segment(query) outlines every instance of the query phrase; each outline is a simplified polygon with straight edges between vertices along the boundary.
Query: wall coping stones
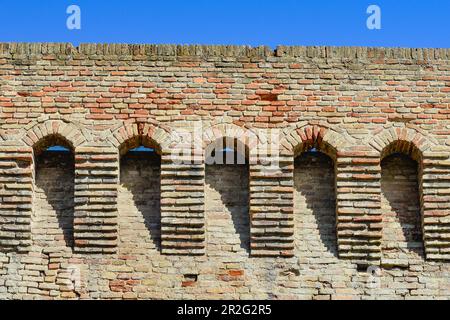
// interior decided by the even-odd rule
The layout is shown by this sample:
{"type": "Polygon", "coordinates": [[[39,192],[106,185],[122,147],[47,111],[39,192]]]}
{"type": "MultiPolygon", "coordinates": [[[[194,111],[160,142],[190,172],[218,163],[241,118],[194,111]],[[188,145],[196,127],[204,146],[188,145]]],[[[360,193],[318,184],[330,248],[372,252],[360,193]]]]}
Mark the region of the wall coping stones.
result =
{"type": "Polygon", "coordinates": [[[46,55],[56,54],[65,55],[69,58],[74,55],[100,55],[123,56],[171,56],[180,57],[185,56],[208,57],[237,57],[260,58],[270,57],[315,58],[358,59],[403,59],[419,61],[434,60],[450,60],[450,49],[436,48],[391,48],[357,47],[313,46],[279,46],[273,50],[269,47],[265,46],[256,47],[231,45],[184,45],[140,44],[82,44],[75,46],[69,43],[0,43],[0,54],[33,55],[39,54],[46,55]]]}

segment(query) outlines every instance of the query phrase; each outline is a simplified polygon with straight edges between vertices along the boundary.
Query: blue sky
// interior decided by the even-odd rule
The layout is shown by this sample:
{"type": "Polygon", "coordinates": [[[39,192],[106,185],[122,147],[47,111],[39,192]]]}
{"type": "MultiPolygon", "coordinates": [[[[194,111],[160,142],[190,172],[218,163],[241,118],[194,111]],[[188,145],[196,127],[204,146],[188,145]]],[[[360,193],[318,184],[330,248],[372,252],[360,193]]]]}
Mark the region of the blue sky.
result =
{"type": "Polygon", "coordinates": [[[76,45],[87,42],[118,43],[212,44],[263,45],[274,47],[278,45],[328,45],[351,46],[450,47],[450,1],[446,0],[370,0],[312,0],[308,1],[296,0],[137,0],[74,0],[70,1],[62,0],[0,0],[0,42],[70,42],[76,45]],[[67,30],[66,25],[66,8],[73,3],[81,7],[81,30],[67,30]],[[382,30],[369,30],[366,26],[367,15],[366,10],[370,4],[377,4],[381,9],[382,30]]]}

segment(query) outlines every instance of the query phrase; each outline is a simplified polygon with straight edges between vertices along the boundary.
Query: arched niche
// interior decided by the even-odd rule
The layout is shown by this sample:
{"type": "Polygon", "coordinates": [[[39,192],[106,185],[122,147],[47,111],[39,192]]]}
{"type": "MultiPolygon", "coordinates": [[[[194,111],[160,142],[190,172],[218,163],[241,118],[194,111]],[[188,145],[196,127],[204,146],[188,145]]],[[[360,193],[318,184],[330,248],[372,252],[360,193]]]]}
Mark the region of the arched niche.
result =
{"type": "Polygon", "coordinates": [[[249,147],[237,138],[224,136],[216,139],[206,146],[205,151],[205,207],[207,242],[207,253],[211,255],[224,253],[248,255],[250,248],[250,226],[249,203],[249,147]]]}
{"type": "Polygon", "coordinates": [[[390,263],[396,265],[405,265],[423,257],[424,253],[423,234],[423,218],[421,212],[422,199],[421,190],[422,162],[422,153],[415,144],[409,141],[401,140],[395,140],[384,147],[381,153],[381,197],[382,219],[383,222],[381,247],[382,251],[382,258],[386,263],[390,263]]]}
{"type": "Polygon", "coordinates": [[[63,136],[59,134],[49,134],[36,142],[33,146],[34,184],[34,197],[32,223],[33,236],[33,240],[36,245],[44,247],[63,247],[72,248],[74,241],[74,201],[75,179],[75,152],[73,144],[63,136]]]}
{"type": "Polygon", "coordinates": [[[161,195],[161,146],[148,136],[134,136],[124,141],[119,147],[120,159],[120,175],[118,191],[118,211],[120,218],[120,241],[126,243],[127,247],[137,250],[150,250],[159,251],[161,244],[161,211],[160,207],[161,195]]]}

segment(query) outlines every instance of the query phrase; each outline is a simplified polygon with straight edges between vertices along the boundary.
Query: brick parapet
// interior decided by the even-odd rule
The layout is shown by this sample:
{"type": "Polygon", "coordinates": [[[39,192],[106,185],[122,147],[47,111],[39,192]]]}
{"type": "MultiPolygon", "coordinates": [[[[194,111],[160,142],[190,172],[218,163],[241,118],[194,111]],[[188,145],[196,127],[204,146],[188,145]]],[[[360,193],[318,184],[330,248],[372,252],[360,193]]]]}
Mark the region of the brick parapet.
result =
{"type": "MultiPolygon", "coordinates": [[[[0,44],[0,248],[5,254],[36,255],[33,229],[35,182],[35,158],[51,144],[64,144],[75,156],[73,253],[87,259],[116,259],[124,249],[120,234],[133,216],[134,210],[123,221],[118,203],[130,209],[130,198],[119,199],[120,192],[126,192],[120,181],[121,158],[130,150],[141,145],[154,148],[160,159],[160,247],[157,252],[169,260],[175,256],[185,262],[209,260],[207,208],[211,209],[209,196],[213,195],[216,204],[222,190],[206,188],[206,157],[215,141],[230,139],[244,145],[248,163],[248,179],[249,251],[233,249],[239,258],[290,263],[306,251],[299,251],[299,226],[310,228],[313,223],[301,221],[303,216],[298,212],[299,196],[315,200],[313,195],[299,193],[298,181],[303,189],[301,177],[296,177],[296,158],[312,150],[320,151],[331,159],[334,167],[336,252],[340,263],[383,266],[383,239],[387,211],[382,183],[383,160],[395,153],[403,153],[418,163],[418,187],[424,263],[435,263],[443,268],[450,259],[449,157],[450,49],[300,47],[256,48],[237,46],[109,45],[88,44],[75,47],[69,44],[20,44],[0,44]],[[185,134],[194,138],[194,144],[185,141],[185,134]]],[[[218,223],[225,222],[228,212],[212,212],[218,223]]],[[[316,207],[312,211],[326,211],[328,204],[316,207]]],[[[238,221],[236,233],[248,223],[238,221]]],[[[136,211],[155,206],[143,203],[136,211]]],[[[54,254],[47,247],[43,255],[54,254]]],[[[239,211],[246,206],[239,202],[239,211]]]]}

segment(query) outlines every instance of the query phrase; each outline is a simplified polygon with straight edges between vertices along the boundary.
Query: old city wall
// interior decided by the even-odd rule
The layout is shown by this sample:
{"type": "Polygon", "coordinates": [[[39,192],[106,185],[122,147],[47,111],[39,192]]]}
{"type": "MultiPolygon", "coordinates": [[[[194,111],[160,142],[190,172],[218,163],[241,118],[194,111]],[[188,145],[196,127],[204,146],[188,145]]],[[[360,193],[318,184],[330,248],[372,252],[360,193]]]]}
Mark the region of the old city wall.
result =
{"type": "Polygon", "coordinates": [[[275,50],[266,47],[133,45],[7,44],[0,44],[0,297],[6,299],[63,298],[124,298],[303,299],[448,298],[450,294],[450,50],[313,47],[279,47],[275,50]],[[206,162],[211,147],[224,140],[243,146],[245,163],[223,164],[206,162]],[[136,152],[138,146],[152,148],[153,152],[136,152]],[[65,150],[47,150],[53,146],[64,146],[65,150]]]}

